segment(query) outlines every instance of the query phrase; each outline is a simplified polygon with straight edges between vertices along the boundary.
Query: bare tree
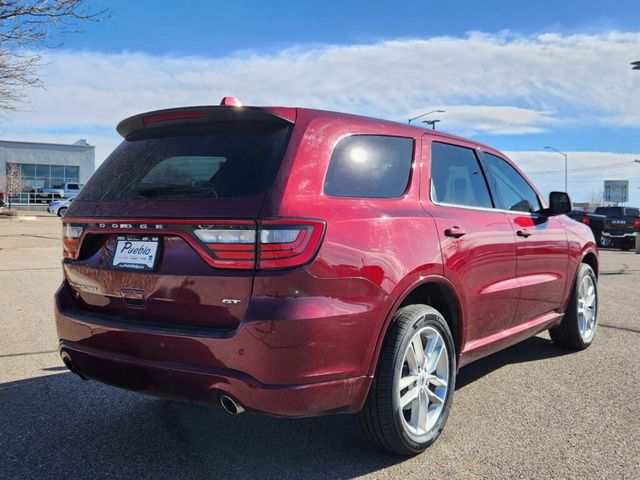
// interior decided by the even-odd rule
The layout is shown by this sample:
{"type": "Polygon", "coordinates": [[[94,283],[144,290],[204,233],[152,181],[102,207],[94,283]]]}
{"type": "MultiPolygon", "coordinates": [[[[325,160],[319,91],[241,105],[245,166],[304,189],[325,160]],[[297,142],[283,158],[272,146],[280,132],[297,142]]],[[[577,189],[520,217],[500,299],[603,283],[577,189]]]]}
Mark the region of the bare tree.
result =
{"type": "Polygon", "coordinates": [[[11,209],[12,203],[12,197],[20,194],[23,190],[23,174],[18,164],[8,164],[6,174],[4,177],[0,177],[0,191],[3,191],[7,201],[9,209],[11,209]]]}
{"type": "Polygon", "coordinates": [[[602,189],[598,189],[594,190],[591,190],[589,194],[589,204],[593,206],[594,207],[603,206],[604,204],[604,190],[602,189]]]}
{"type": "Polygon", "coordinates": [[[93,11],[86,6],[87,0],[0,0],[0,111],[14,110],[18,102],[23,99],[25,89],[29,87],[42,86],[38,73],[41,57],[37,52],[44,48],[56,48],[63,34],[72,31],[78,23],[85,21],[96,21],[105,16],[106,11],[93,11]]]}

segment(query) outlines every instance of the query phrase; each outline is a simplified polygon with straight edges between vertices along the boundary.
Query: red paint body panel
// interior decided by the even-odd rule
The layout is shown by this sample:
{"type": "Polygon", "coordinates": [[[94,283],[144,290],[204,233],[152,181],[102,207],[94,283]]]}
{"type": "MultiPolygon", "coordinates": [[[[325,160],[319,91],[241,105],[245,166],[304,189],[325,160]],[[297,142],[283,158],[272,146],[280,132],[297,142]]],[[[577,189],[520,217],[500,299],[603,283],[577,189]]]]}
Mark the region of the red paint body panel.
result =
{"type": "Polygon", "coordinates": [[[152,233],[161,237],[162,255],[157,269],[150,273],[114,270],[110,265],[117,234],[142,233],[138,228],[97,229],[81,239],[85,243],[79,260],[64,260],[65,281],[56,295],[55,312],[61,352],[79,374],[122,387],[208,403],[216,402],[222,392],[235,398],[248,410],[278,415],[297,416],[359,411],[365,401],[391,317],[404,299],[416,288],[432,282],[449,291],[458,311],[458,367],[532,335],[561,320],[578,264],[588,254],[598,255],[589,228],[556,216],[540,223],[532,216],[494,210],[438,205],[429,200],[431,140],[479,148],[474,142],[406,125],[338,113],[274,107],[264,111],[295,124],[275,182],[265,193],[250,198],[188,201],[74,202],[63,222],[68,223],[160,223],[167,228],[152,233]],[[206,251],[188,229],[202,223],[214,225],[221,220],[254,220],[316,218],[326,225],[318,252],[307,265],[275,271],[223,269],[213,265],[206,251]],[[387,199],[330,197],[323,193],[324,180],[334,147],[344,136],[360,134],[403,136],[414,140],[414,158],[409,183],[403,196],[387,199]],[[456,225],[467,233],[459,238],[447,237],[443,231],[456,225]],[[533,231],[526,239],[515,236],[522,225],[533,231]],[[127,295],[144,298],[144,306],[127,303],[127,295]]]}

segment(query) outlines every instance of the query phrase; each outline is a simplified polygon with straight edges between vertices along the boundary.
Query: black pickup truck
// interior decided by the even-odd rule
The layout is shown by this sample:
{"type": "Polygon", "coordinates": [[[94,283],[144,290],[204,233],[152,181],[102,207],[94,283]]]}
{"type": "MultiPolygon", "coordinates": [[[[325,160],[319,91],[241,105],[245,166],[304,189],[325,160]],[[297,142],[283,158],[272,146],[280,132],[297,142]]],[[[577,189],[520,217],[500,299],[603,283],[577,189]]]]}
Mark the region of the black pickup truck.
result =
{"type": "Polygon", "coordinates": [[[640,233],[640,209],[632,207],[610,206],[608,207],[597,207],[594,214],[605,215],[606,217],[602,233],[602,242],[608,242],[610,246],[624,250],[634,249],[636,236],[640,233]]]}
{"type": "Polygon", "coordinates": [[[590,227],[593,233],[597,246],[607,246],[608,240],[603,242],[602,232],[603,232],[606,216],[592,213],[581,210],[573,210],[567,214],[571,218],[590,227]]]}

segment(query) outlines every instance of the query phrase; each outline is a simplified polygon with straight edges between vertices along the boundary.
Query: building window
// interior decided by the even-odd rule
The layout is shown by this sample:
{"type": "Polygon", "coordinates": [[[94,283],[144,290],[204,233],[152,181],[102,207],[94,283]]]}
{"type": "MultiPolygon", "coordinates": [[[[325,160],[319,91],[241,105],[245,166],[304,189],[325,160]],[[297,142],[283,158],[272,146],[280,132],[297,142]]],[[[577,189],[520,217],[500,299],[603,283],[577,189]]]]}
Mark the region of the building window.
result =
{"type": "MultiPolygon", "coordinates": [[[[66,182],[79,182],[79,166],[73,166],[47,165],[35,164],[19,164],[23,177],[23,185],[25,192],[33,189],[54,188],[61,185],[66,182]]],[[[7,170],[10,164],[7,162],[7,170]]]]}

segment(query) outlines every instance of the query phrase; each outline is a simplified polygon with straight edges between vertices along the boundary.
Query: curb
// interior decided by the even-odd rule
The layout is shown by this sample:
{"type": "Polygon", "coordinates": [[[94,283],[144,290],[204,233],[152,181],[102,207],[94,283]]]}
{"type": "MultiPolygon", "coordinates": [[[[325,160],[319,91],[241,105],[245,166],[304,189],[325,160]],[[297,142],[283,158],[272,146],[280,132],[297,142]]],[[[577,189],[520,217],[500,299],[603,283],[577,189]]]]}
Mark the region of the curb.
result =
{"type": "Polygon", "coordinates": [[[9,217],[7,216],[0,216],[0,221],[4,220],[11,221],[33,221],[37,220],[37,216],[13,216],[9,217]]]}

